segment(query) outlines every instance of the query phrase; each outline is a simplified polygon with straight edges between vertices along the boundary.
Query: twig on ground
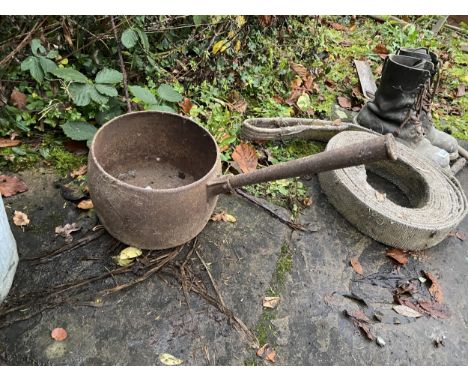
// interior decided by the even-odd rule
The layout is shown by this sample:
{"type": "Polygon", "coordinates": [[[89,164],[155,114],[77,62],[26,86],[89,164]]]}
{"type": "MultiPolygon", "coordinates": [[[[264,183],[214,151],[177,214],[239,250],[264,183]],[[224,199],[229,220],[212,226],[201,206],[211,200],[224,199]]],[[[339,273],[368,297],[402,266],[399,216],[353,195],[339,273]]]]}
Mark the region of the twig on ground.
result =
{"type": "Polygon", "coordinates": [[[235,192],[246,199],[258,206],[264,209],[271,214],[271,215],[290,227],[292,229],[310,233],[318,231],[315,229],[310,229],[303,226],[285,218],[280,215],[271,207],[266,202],[262,202],[262,200],[251,195],[239,189],[236,189],[235,192]]]}
{"type": "Polygon", "coordinates": [[[127,75],[123,58],[120,45],[120,41],[118,37],[117,30],[113,16],[110,16],[111,21],[117,49],[120,65],[122,71],[123,77],[124,89],[128,112],[130,113],[132,110],[130,99],[128,91],[128,82],[127,75]]]}
{"type": "Polygon", "coordinates": [[[95,231],[92,231],[88,234],[81,238],[71,243],[65,245],[49,253],[44,254],[36,257],[21,259],[21,261],[36,261],[39,263],[44,263],[50,261],[54,258],[66,252],[76,249],[85,245],[95,240],[104,234],[106,232],[102,227],[95,231]]]}
{"type": "Polygon", "coordinates": [[[195,253],[203,265],[205,269],[206,270],[212,284],[213,288],[214,289],[219,300],[222,305],[225,305],[225,303],[220,293],[216,283],[207,265],[196,249],[195,252],[195,253]]]}

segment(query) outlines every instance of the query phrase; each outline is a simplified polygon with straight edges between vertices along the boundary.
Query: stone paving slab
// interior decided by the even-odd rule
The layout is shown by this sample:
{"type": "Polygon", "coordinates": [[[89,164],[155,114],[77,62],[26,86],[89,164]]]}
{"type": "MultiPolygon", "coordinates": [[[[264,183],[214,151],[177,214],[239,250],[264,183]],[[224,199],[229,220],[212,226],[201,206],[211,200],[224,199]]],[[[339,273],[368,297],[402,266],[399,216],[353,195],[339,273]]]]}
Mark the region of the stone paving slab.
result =
{"type": "MultiPolygon", "coordinates": [[[[237,223],[210,222],[198,238],[198,251],[208,266],[227,307],[264,341],[270,342],[277,352],[276,365],[466,365],[468,361],[467,301],[468,241],[450,237],[418,259],[412,259],[407,266],[434,272],[441,284],[452,316],[444,320],[423,317],[401,325],[373,323],[372,329],[387,342],[383,348],[365,338],[343,314],[343,310],[359,308],[357,303],[333,292],[354,292],[363,295],[370,305],[390,315],[389,293],[387,289],[356,286],[357,275],[349,265],[350,259],[358,255],[366,276],[375,272],[390,272],[396,267],[384,254],[386,247],[361,234],[336,212],[321,192],[316,176],[307,182],[314,203],[304,211],[303,221],[320,230],[315,233],[294,232],[260,208],[236,195],[220,197],[218,208],[236,216],[237,223]],[[277,309],[268,312],[262,308],[262,297],[276,293],[282,298],[277,309]],[[292,257],[292,267],[282,274],[283,282],[278,282],[278,268],[285,251],[292,257]],[[434,348],[432,335],[446,335],[445,346],[434,348]]],[[[71,301],[32,317],[3,327],[9,318],[0,320],[0,354],[10,365],[159,365],[159,353],[169,353],[183,360],[185,365],[227,365],[264,364],[225,315],[197,295],[190,293],[187,301],[179,282],[168,274],[162,273],[126,290],[108,296],[96,307],[71,301]],[[51,329],[65,327],[70,337],[64,342],[54,342],[50,337],[51,329]]],[[[32,223],[23,231],[13,226],[21,260],[9,299],[20,294],[95,275],[116,267],[109,254],[114,241],[107,233],[85,246],[64,254],[45,264],[34,265],[24,260],[63,245],[63,239],[54,237],[54,227],[79,220],[84,227],[75,240],[97,223],[95,216],[79,211],[69,202],[64,201],[54,183],[58,177],[46,170],[21,173],[30,189],[26,193],[5,199],[8,216],[16,209],[27,213],[32,223]]],[[[207,273],[198,259],[193,256],[189,264],[195,276],[213,293],[207,273]]],[[[101,287],[110,288],[129,279],[120,276],[90,287],[86,292],[89,297],[101,287]]],[[[464,170],[459,177],[464,189],[468,189],[468,171],[464,170]]],[[[468,218],[458,228],[468,234],[468,218]]]]}

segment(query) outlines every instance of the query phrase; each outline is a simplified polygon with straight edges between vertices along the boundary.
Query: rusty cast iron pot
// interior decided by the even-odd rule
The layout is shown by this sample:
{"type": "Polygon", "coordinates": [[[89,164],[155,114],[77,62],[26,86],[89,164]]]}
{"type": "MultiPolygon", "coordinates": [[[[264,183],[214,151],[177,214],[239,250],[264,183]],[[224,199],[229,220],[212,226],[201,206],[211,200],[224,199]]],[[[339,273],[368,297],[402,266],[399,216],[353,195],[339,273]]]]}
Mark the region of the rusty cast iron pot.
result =
{"type": "Polygon", "coordinates": [[[211,134],[192,120],[175,114],[152,111],[127,113],[108,122],[99,129],[94,138],[89,152],[88,177],[90,195],[101,222],[111,235],[126,244],[144,249],[165,249],[185,243],[200,233],[207,223],[216,205],[218,195],[246,185],[309,174],[362,164],[382,159],[396,159],[393,136],[380,137],[332,151],[328,151],[308,157],[261,169],[251,173],[232,176],[221,176],[221,164],[219,148],[211,134]]]}

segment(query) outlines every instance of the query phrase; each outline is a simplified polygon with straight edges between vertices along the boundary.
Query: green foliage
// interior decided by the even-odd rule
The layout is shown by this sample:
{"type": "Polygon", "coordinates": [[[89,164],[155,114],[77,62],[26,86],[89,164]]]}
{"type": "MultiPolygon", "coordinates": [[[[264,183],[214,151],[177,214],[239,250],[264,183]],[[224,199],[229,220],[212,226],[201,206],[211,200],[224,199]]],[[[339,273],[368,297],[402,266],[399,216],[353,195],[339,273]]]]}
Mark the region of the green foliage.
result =
{"type": "Polygon", "coordinates": [[[163,102],[174,103],[182,101],[182,97],[171,85],[163,84],[157,89],[156,93],[159,99],[159,101],[153,93],[149,89],[139,86],[129,86],[129,90],[136,99],[134,100],[137,102],[142,102],[147,110],[152,110],[170,112],[176,113],[175,109],[168,105],[163,102]]]}
{"type": "Polygon", "coordinates": [[[91,140],[97,131],[97,130],[94,126],[84,122],[67,122],[61,125],[61,126],[66,136],[74,140],[80,141],[84,140],[88,141],[91,140]]]}
{"type": "Polygon", "coordinates": [[[57,51],[52,51],[47,54],[45,49],[41,44],[39,39],[33,39],[31,42],[31,51],[33,55],[28,57],[22,62],[20,67],[22,71],[29,71],[31,77],[35,79],[38,83],[42,83],[44,79],[48,73],[52,73],[58,66],[51,60],[48,58],[53,58],[57,51]]]}

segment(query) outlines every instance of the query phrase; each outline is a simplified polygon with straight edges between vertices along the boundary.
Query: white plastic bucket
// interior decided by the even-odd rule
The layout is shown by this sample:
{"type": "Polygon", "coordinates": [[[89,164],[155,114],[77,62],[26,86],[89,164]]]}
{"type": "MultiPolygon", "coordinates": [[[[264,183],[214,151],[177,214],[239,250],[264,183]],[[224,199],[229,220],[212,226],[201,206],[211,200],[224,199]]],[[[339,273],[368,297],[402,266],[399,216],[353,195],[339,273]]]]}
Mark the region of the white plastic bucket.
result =
{"type": "Polygon", "coordinates": [[[5,299],[11,287],[18,262],[18,258],[16,242],[11,231],[7,216],[5,210],[2,198],[0,196],[0,303],[5,299]]]}

